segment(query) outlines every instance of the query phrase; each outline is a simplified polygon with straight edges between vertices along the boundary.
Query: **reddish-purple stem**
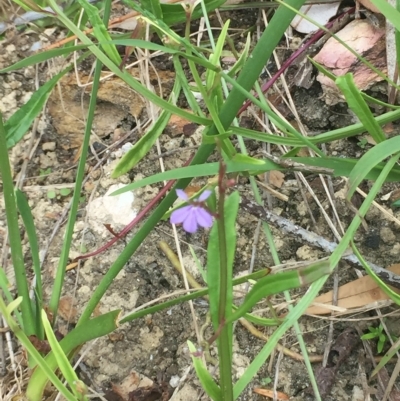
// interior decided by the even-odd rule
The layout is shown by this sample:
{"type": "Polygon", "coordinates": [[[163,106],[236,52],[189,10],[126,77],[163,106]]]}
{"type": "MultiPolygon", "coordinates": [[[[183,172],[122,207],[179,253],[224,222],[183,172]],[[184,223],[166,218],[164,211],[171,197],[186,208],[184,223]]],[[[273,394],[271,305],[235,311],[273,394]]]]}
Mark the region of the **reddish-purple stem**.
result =
{"type": "MultiPolygon", "coordinates": [[[[140,222],[145,215],[156,205],[165,194],[169,191],[176,181],[177,180],[170,180],[151,201],[147,204],[129,224],[118,234],[111,231],[114,236],[112,239],[98,249],[94,251],[77,257],[74,261],[82,260],[99,254],[105,251],[120,239],[124,237],[136,224],[140,222]]],[[[184,163],[184,167],[188,165],[192,159],[192,156],[189,160],[184,163]]]]}
{"type": "MultiPolygon", "coordinates": [[[[326,32],[320,28],[311,38],[310,40],[305,43],[302,47],[297,50],[284,62],[279,70],[272,76],[270,80],[262,85],[261,89],[263,93],[267,92],[277,80],[301,54],[322,37],[326,32]]],[[[329,22],[325,25],[325,28],[329,29],[338,21],[346,15],[355,11],[355,6],[343,13],[333,20],[329,22]]],[[[252,102],[248,99],[243,106],[242,106],[237,115],[238,116],[247,109],[252,102]]],[[[257,100],[259,95],[256,95],[257,100]]]]}

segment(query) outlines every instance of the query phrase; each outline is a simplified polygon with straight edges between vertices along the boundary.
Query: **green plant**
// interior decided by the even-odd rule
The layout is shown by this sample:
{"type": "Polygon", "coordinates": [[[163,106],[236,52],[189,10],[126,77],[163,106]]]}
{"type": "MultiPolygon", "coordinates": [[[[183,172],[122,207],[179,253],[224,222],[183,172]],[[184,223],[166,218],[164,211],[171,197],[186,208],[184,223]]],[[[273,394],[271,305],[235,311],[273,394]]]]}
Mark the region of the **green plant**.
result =
{"type": "Polygon", "coordinates": [[[71,193],[71,189],[69,188],[61,188],[57,190],[56,189],[52,189],[47,191],[47,197],[48,199],[52,199],[64,197],[69,196],[71,193]]]}
{"type": "MultiPolygon", "coordinates": [[[[80,40],[81,44],[40,53],[0,71],[4,73],[75,52],[79,53],[78,63],[91,53],[96,60],[81,157],[79,161],[69,215],[49,306],[54,321],[49,322],[44,314],[39,254],[33,218],[26,200],[21,192],[14,192],[7,150],[21,139],[39,113],[55,85],[72,67],[68,67],[38,89],[28,102],[3,124],[0,117],[0,171],[3,183],[12,259],[17,282],[18,302],[13,301],[5,280],[0,280],[8,305],[1,300],[0,307],[10,326],[37,366],[28,384],[27,397],[33,401],[41,399],[47,381],[51,380],[67,399],[84,398],[69,360],[80,346],[86,342],[111,332],[122,324],[191,299],[208,295],[214,334],[207,342],[217,342],[219,362],[219,382],[211,376],[196,345],[189,343],[194,366],[205,391],[215,401],[230,401],[237,399],[273,351],[278,341],[291,326],[295,329],[317,399],[321,400],[298,322],[300,317],[318,293],[349,247],[361,222],[384,183],[400,180],[400,170],[397,166],[400,149],[398,137],[386,139],[380,125],[400,118],[400,110],[396,108],[379,117],[373,116],[366,103],[372,100],[356,89],[351,73],[334,80],[361,123],[307,138],[270,108],[257,81],[260,74],[303,0],[290,0],[280,5],[252,52],[248,41],[232,70],[226,73],[221,68],[221,56],[228,39],[229,21],[224,25],[215,44],[209,28],[211,49],[193,46],[189,36],[191,19],[203,14],[208,25],[207,13],[223,1],[211,0],[198,5],[191,3],[184,9],[179,5],[164,5],[155,0],[138,3],[126,0],[125,4],[139,12],[143,23],[147,23],[159,37],[162,46],[142,39],[112,38],[107,29],[111,2],[106,0],[103,12],[84,0],[78,1],[85,18],[94,28],[92,37],[86,35],[59,7],[54,0],[48,0],[56,19],[80,40]],[[203,140],[190,165],[147,177],[120,190],[115,194],[166,180],[177,180],[174,186],[138,230],[111,266],[92,295],[75,328],[58,344],[53,340],[52,329],[56,320],[78,207],[82,199],[81,193],[101,71],[104,66],[149,101],[160,107],[161,111],[156,121],[124,157],[113,172],[113,177],[118,177],[138,165],[161,135],[172,113],[204,127],[203,140]],[[296,270],[270,275],[268,269],[262,269],[239,280],[233,280],[232,274],[235,256],[237,215],[240,205],[239,192],[234,188],[235,180],[241,174],[249,179],[255,201],[262,203],[254,177],[262,172],[292,169],[285,162],[288,157],[296,162],[330,169],[333,175],[349,177],[349,200],[363,179],[375,180],[368,195],[329,259],[315,261],[296,270]],[[207,267],[204,277],[209,287],[119,318],[119,310],[94,318],[90,317],[116,277],[149,234],[160,221],[166,218],[177,196],[175,191],[184,189],[194,177],[215,176],[219,178],[201,190],[210,191],[207,201],[207,213],[215,217],[208,242],[207,267]],[[116,45],[153,51],[162,51],[172,58],[176,73],[176,80],[170,97],[166,100],[149,90],[124,69],[116,45]],[[277,326],[269,340],[237,382],[232,384],[232,359],[233,323],[242,317],[262,325],[277,326]],[[306,285],[311,287],[283,320],[253,316],[250,310],[263,298],[282,291],[290,301],[288,290],[306,285]],[[366,129],[378,144],[359,159],[328,157],[318,145],[360,134],[366,129]],[[239,127],[235,117],[246,99],[250,99],[284,135],[280,136],[239,127]],[[284,146],[289,149],[282,159],[282,163],[250,157],[247,153],[244,138],[284,146]],[[34,299],[29,298],[27,271],[22,251],[17,209],[22,217],[29,239],[34,270],[37,278],[34,299]],[[33,350],[28,338],[29,334],[49,340],[52,350],[45,358],[33,350]],[[241,305],[233,305],[233,287],[243,281],[253,284],[241,305]],[[203,98],[206,113],[197,103],[182,65],[182,58],[189,67],[191,76],[203,98]],[[169,26],[181,21],[186,21],[186,30],[182,37],[169,26]],[[176,102],[182,92],[193,112],[183,111],[176,102]],[[318,157],[297,157],[300,147],[308,147],[318,157]],[[62,386],[54,373],[59,368],[69,387],[62,386]],[[207,159],[216,149],[220,162],[208,163],[207,159]],[[233,137],[237,140],[238,148],[233,145],[233,137]],[[203,78],[199,69],[206,71],[203,78]],[[255,88],[258,98],[251,91],[255,88]]],[[[185,205],[186,209],[178,210],[179,222],[186,222],[195,207],[203,208],[205,199],[199,193],[185,205]]],[[[365,265],[366,270],[397,303],[400,297],[380,280],[354,247],[354,252],[365,265]]],[[[264,223],[263,228],[275,264],[281,264],[269,226],[264,223]]],[[[209,226],[210,220],[201,212],[195,219],[203,217],[202,226],[209,226]]],[[[190,222],[186,224],[190,232],[194,226],[190,222]]],[[[60,191],[60,196],[68,196],[69,192],[60,191]]]]}
{"type": "MultiPolygon", "coordinates": [[[[372,326],[368,327],[369,333],[367,333],[361,336],[362,341],[363,340],[371,340],[376,339],[377,341],[377,349],[378,353],[382,353],[385,344],[388,340],[388,338],[384,331],[384,328],[382,324],[378,325],[380,326],[374,327],[372,326]]],[[[398,339],[393,336],[391,336],[393,341],[397,340],[398,339]]]]}
{"type": "Polygon", "coordinates": [[[50,174],[51,174],[52,171],[50,167],[46,169],[42,169],[38,170],[40,171],[39,175],[40,173],[40,177],[44,177],[50,174]]]}
{"type": "Polygon", "coordinates": [[[365,148],[367,145],[368,144],[368,140],[365,138],[361,138],[357,144],[360,148],[365,149],[365,148]]]}

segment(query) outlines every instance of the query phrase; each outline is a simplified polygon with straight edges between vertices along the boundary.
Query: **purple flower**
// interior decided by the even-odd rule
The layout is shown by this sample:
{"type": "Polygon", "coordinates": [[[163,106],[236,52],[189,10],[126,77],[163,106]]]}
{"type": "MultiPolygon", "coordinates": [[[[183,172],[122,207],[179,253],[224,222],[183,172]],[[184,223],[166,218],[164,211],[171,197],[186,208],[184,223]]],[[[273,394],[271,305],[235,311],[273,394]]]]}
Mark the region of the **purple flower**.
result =
{"type": "MultiPolygon", "coordinates": [[[[207,228],[211,227],[213,223],[212,216],[203,206],[204,201],[211,195],[212,191],[206,189],[198,198],[188,205],[175,210],[171,213],[170,220],[171,224],[178,224],[183,223],[184,230],[190,233],[195,233],[199,227],[207,228]]],[[[185,201],[189,201],[189,198],[185,192],[181,189],[177,189],[176,192],[179,198],[185,201]]]]}

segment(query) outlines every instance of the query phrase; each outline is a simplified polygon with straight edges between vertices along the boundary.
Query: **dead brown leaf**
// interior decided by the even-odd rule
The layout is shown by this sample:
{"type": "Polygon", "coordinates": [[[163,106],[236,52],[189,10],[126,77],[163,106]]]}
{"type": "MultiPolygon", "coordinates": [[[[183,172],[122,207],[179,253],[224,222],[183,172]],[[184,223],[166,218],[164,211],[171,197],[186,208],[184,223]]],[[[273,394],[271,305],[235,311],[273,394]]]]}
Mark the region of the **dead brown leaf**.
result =
{"type": "Polygon", "coordinates": [[[64,320],[71,322],[75,322],[76,318],[78,314],[78,311],[75,305],[76,305],[76,298],[75,300],[72,296],[66,295],[62,297],[61,296],[59,304],[58,313],[64,320]]]}
{"type": "MultiPolygon", "coordinates": [[[[274,392],[273,390],[258,388],[254,388],[254,390],[253,391],[258,394],[272,399],[274,398],[274,392]]],[[[284,401],[289,400],[289,397],[285,393],[277,391],[276,393],[277,395],[277,400],[281,400],[284,401]]]]}
{"type": "Polygon", "coordinates": [[[285,176],[281,171],[273,170],[269,172],[269,183],[273,185],[278,188],[282,188],[281,187],[284,181],[285,176]]]}
{"type": "MultiPolygon", "coordinates": [[[[362,307],[378,301],[388,300],[389,298],[378,286],[372,278],[368,275],[341,286],[338,291],[338,300],[337,307],[342,308],[349,309],[348,313],[351,313],[351,309],[362,307]]],[[[331,306],[332,304],[333,290],[316,298],[313,302],[320,305],[312,305],[306,310],[306,314],[318,315],[322,315],[330,313],[332,309],[323,306],[320,304],[331,306]]],[[[400,264],[396,264],[387,269],[397,274],[400,274],[400,264]]],[[[392,289],[400,294],[400,290],[393,288],[392,289]]]]}

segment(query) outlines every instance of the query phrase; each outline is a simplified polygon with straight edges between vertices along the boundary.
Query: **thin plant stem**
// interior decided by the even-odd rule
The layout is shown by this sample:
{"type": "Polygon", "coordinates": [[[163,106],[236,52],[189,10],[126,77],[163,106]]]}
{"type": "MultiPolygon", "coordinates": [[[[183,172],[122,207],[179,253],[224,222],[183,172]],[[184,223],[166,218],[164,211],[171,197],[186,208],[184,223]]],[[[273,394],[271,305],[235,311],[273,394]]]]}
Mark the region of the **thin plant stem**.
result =
{"type": "Polygon", "coordinates": [[[232,375],[231,371],[232,367],[230,343],[232,343],[230,337],[232,323],[225,324],[227,307],[231,308],[227,303],[228,281],[228,273],[227,246],[225,220],[225,206],[226,184],[224,181],[225,172],[224,165],[221,163],[219,175],[219,188],[218,211],[218,217],[217,221],[220,261],[220,284],[219,293],[218,320],[220,327],[222,326],[221,332],[218,341],[219,366],[220,372],[220,382],[222,401],[233,401],[233,396],[232,375]]]}
{"type": "Polygon", "coordinates": [[[3,124],[1,111],[0,113],[0,174],[3,185],[3,193],[5,204],[6,215],[11,249],[11,255],[16,281],[18,295],[22,297],[21,307],[22,313],[23,328],[26,335],[34,334],[36,325],[29,295],[29,289],[27,279],[27,273],[25,267],[20,234],[16,201],[7,147],[6,132],[3,124]]]}

